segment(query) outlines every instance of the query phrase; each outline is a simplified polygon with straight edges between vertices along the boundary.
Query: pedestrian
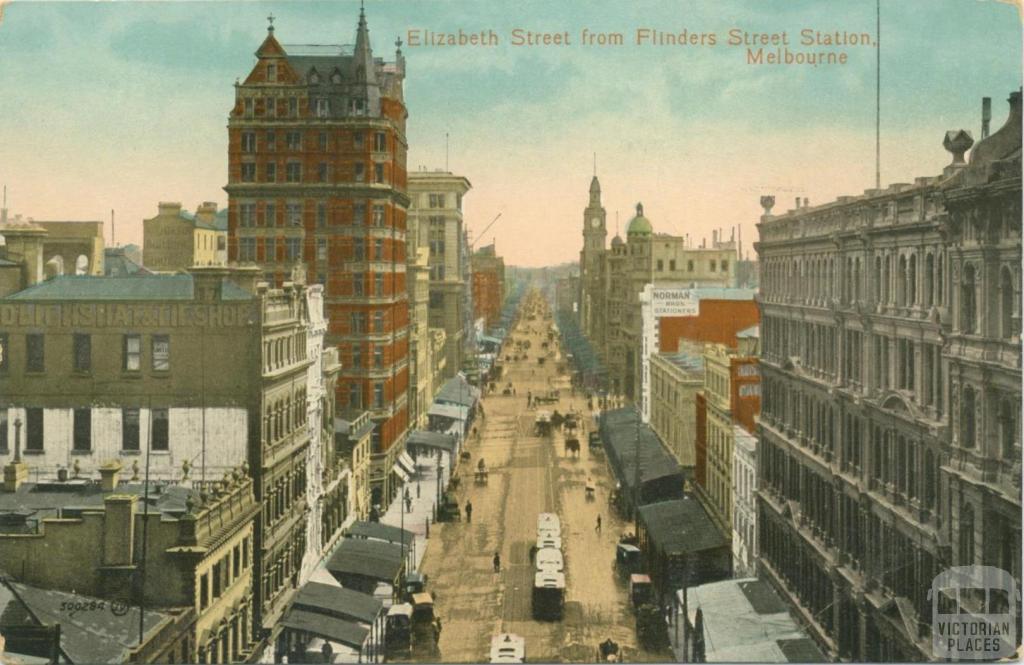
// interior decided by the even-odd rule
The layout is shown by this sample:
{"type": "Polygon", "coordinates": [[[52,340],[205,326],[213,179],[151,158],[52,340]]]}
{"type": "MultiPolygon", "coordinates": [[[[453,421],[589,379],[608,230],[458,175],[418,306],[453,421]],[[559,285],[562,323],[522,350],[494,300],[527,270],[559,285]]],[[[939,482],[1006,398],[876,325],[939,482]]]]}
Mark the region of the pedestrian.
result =
{"type": "Polygon", "coordinates": [[[596,525],[595,530],[597,533],[601,533],[602,523],[602,519],[600,514],[598,514],[596,520],[596,525]]]}
{"type": "Polygon", "coordinates": [[[412,500],[411,496],[406,496],[405,499],[406,507],[406,511],[407,513],[411,512],[412,500]]]}
{"type": "Polygon", "coordinates": [[[533,564],[537,553],[539,549],[536,544],[531,546],[529,551],[530,563],[533,564]]]}
{"type": "Polygon", "coordinates": [[[467,500],[465,510],[467,519],[467,523],[471,523],[472,514],[473,508],[471,501],[467,500]]]}
{"type": "Polygon", "coordinates": [[[499,573],[501,565],[500,554],[496,551],[493,558],[493,567],[495,573],[499,573]]]}

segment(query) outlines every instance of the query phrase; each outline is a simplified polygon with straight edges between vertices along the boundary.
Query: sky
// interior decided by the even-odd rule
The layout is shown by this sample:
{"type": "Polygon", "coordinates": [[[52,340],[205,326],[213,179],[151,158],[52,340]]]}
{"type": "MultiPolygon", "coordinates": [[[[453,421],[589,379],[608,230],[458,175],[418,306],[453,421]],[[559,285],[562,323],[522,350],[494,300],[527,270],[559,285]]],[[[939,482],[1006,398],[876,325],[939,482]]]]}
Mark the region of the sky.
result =
{"type": "MultiPolygon", "coordinates": [[[[752,252],[762,193],[777,196],[776,213],[805,196],[813,205],[872,188],[875,181],[875,51],[873,46],[817,47],[799,45],[800,30],[875,34],[875,0],[578,0],[503,2],[492,0],[366,0],[366,11],[374,55],[393,61],[396,36],[406,41],[410,30],[445,32],[495,30],[501,43],[494,47],[406,46],[409,170],[445,168],[468,178],[473,188],[464,199],[465,217],[476,247],[494,241],[509,265],[538,266],[577,260],[595,155],[611,240],[618,224],[622,234],[639,201],[657,231],[710,239],[713,229],[740,226],[745,250],[752,252]],[[787,33],[791,53],[844,52],[846,65],[748,65],[746,48],[725,44],[732,29],[755,33],[787,33]],[[715,46],[634,44],[636,29],[716,34],[715,46]],[[569,34],[568,45],[514,46],[510,38],[514,29],[569,34]],[[623,33],[622,46],[585,46],[580,41],[580,31],[623,33]],[[502,218],[482,236],[478,235],[499,212],[502,218]]],[[[110,210],[116,210],[116,243],[141,242],[142,219],[156,215],[158,201],[181,201],[188,210],[207,200],[226,205],[228,111],[233,106],[233,82],[249,74],[272,12],[278,41],[287,44],[349,44],[354,41],[359,5],[355,0],[250,2],[41,2],[0,0],[0,184],[7,184],[9,213],[37,219],[105,220],[110,244],[110,210]]],[[[993,132],[1007,117],[1007,94],[1021,85],[1021,19],[1016,6],[992,0],[881,0],[881,184],[938,174],[951,160],[941,145],[946,130],[963,128],[980,138],[981,97],[993,97],[993,132]]]]}

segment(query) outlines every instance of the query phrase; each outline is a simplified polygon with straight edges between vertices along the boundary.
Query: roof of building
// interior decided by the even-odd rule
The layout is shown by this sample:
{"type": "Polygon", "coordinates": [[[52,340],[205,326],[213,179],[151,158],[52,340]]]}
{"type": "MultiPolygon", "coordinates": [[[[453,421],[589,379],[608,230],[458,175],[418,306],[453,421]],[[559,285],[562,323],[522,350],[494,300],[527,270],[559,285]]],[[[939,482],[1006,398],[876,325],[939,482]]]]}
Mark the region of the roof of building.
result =
{"type": "MultiPolygon", "coordinates": [[[[17,627],[4,625],[4,617],[23,615],[27,611],[35,625],[52,626],[60,624],[60,649],[71,663],[123,663],[128,661],[129,652],[138,645],[140,619],[138,607],[124,606],[124,612],[102,611],[69,612],[65,608],[95,601],[106,606],[111,602],[102,599],[30,586],[0,578],[0,632],[7,633],[9,638],[16,634],[17,627]]],[[[142,620],[144,634],[151,636],[164,622],[173,618],[170,614],[147,609],[142,620]]]]}
{"type": "Polygon", "coordinates": [[[651,235],[653,232],[653,225],[644,215],[642,203],[638,203],[636,207],[636,214],[627,227],[627,237],[641,235],[651,235]]]}
{"type": "MultiPolygon", "coordinates": [[[[194,299],[194,280],[191,274],[120,276],[60,276],[38,283],[4,298],[8,300],[39,301],[65,301],[69,300],[90,301],[146,301],[177,300],[186,301],[194,299]]],[[[223,280],[222,301],[243,301],[252,299],[253,295],[228,280],[223,280]]]]}
{"type": "MultiPolygon", "coordinates": [[[[664,447],[649,425],[642,423],[638,424],[639,415],[633,407],[624,407],[619,409],[602,412],[600,420],[600,428],[602,439],[608,452],[608,459],[619,482],[626,488],[632,488],[635,484],[637,475],[643,484],[663,478],[680,475],[679,463],[664,447]],[[639,447],[639,460],[636,454],[639,447]]],[[[682,480],[680,476],[679,491],[682,492],[682,480]]]]}
{"type": "Polygon", "coordinates": [[[411,445],[443,449],[449,452],[453,452],[455,448],[455,440],[452,436],[438,432],[419,430],[414,430],[409,436],[407,440],[407,445],[411,445]]]}
{"type": "Polygon", "coordinates": [[[742,330],[736,333],[736,337],[739,339],[750,338],[755,338],[759,339],[759,325],[755,325],[748,328],[742,330]]]}
{"type": "Polygon", "coordinates": [[[674,352],[663,352],[656,355],[687,372],[700,374],[703,381],[704,359],[703,355],[692,354],[685,351],[678,351],[674,352]]]}
{"type": "Polygon", "coordinates": [[[121,277],[137,275],[141,276],[153,274],[149,270],[137,263],[126,255],[124,248],[115,247],[113,248],[105,248],[104,253],[104,275],[107,277],[121,277]]]}
{"type": "Polygon", "coordinates": [[[334,615],[338,618],[368,623],[372,623],[381,612],[382,602],[373,596],[340,586],[315,582],[309,582],[300,589],[292,602],[293,607],[316,613],[334,615]]]}
{"type": "Polygon", "coordinates": [[[448,402],[468,407],[470,407],[478,400],[480,392],[479,389],[469,383],[461,373],[445,382],[441,389],[435,397],[435,402],[448,402]]]}
{"type": "Polygon", "coordinates": [[[309,633],[330,641],[337,642],[355,649],[361,648],[365,642],[370,631],[369,626],[328,615],[292,607],[284,616],[280,622],[281,626],[305,633],[309,633]]]}
{"type": "Polygon", "coordinates": [[[699,607],[702,613],[706,662],[762,662],[775,663],[798,662],[826,662],[825,656],[790,615],[787,607],[767,582],[753,578],[726,580],[688,588],[688,606],[692,617],[699,607]]]}
{"type": "Polygon", "coordinates": [[[695,498],[685,498],[648,504],[640,507],[640,522],[644,525],[650,541],[656,550],[660,550],[667,555],[686,554],[722,547],[728,544],[726,538],[715,525],[703,506],[695,498]]]}

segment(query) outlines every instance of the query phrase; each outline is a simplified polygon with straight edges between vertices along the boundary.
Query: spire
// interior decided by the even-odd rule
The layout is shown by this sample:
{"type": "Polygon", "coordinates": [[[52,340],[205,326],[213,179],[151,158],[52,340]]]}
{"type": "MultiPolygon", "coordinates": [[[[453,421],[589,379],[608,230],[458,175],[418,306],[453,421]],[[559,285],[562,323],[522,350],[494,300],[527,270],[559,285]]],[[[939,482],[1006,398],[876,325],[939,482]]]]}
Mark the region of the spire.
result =
{"type": "Polygon", "coordinates": [[[354,63],[357,82],[375,82],[375,70],[364,7],[361,0],[360,10],[354,54],[354,63]]]}

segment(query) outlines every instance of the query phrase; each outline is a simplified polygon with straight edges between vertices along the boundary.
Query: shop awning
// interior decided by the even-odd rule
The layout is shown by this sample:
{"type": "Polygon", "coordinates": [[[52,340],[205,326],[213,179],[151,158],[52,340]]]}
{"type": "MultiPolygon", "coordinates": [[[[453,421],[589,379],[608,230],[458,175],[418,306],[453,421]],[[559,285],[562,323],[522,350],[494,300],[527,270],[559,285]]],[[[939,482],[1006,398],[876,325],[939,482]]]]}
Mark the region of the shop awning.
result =
{"type": "Polygon", "coordinates": [[[377,522],[357,521],[350,528],[347,535],[352,537],[376,539],[400,545],[403,541],[407,548],[415,540],[415,534],[411,531],[377,522]]]}
{"type": "Polygon", "coordinates": [[[452,404],[433,403],[428,411],[428,415],[450,418],[456,420],[463,421],[467,420],[469,410],[468,407],[452,404]]]}
{"type": "Polygon", "coordinates": [[[727,546],[728,544],[723,534],[718,530],[705,510],[695,498],[687,498],[642,505],[639,510],[639,520],[654,548],[669,556],[693,553],[727,546]]]}
{"type": "Polygon", "coordinates": [[[435,398],[435,402],[446,403],[450,403],[470,407],[477,401],[480,395],[480,390],[468,382],[465,377],[460,374],[446,381],[438,393],[435,398]]]}
{"type": "Polygon", "coordinates": [[[417,446],[441,449],[450,453],[454,451],[455,447],[455,441],[451,436],[438,432],[420,430],[416,430],[412,432],[407,440],[407,446],[417,446]]]}
{"type": "Polygon", "coordinates": [[[292,603],[294,609],[332,616],[340,619],[372,624],[382,612],[382,603],[371,596],[348,588],[315,582],[309,582],[300,589],[292,603]]]}
{"type": "Polygon", "coordinates": [[[335,617],[300,609],[294,608],[284,615],[281,625],[287,628],[318,636],[324,639],[340,643],[358,650],[362,648],[370,632],[369,626],[335,617]]]}
{"type": "Polygon", "coordinates": [[[407,452],[403,451],[396,460],[397,465],[401,466],[409,476],[414,476],[416,473],[416,464],[408,454],[407,452]]]}
{"type": "Polygon", "coordinates": [[[345,538],[325,566],[334,575],[355,575],[391,584],[395,582],[401,570],[403,557],[401,546],[387,542],[354,538],[345,538]]]}
{"type": "Polygon", "coordinates": [[[397,461],[393,467],[392,466],[392,471],[400,478],[403,483],[408,482],[410,478],[410,475],[397,461]]]}

